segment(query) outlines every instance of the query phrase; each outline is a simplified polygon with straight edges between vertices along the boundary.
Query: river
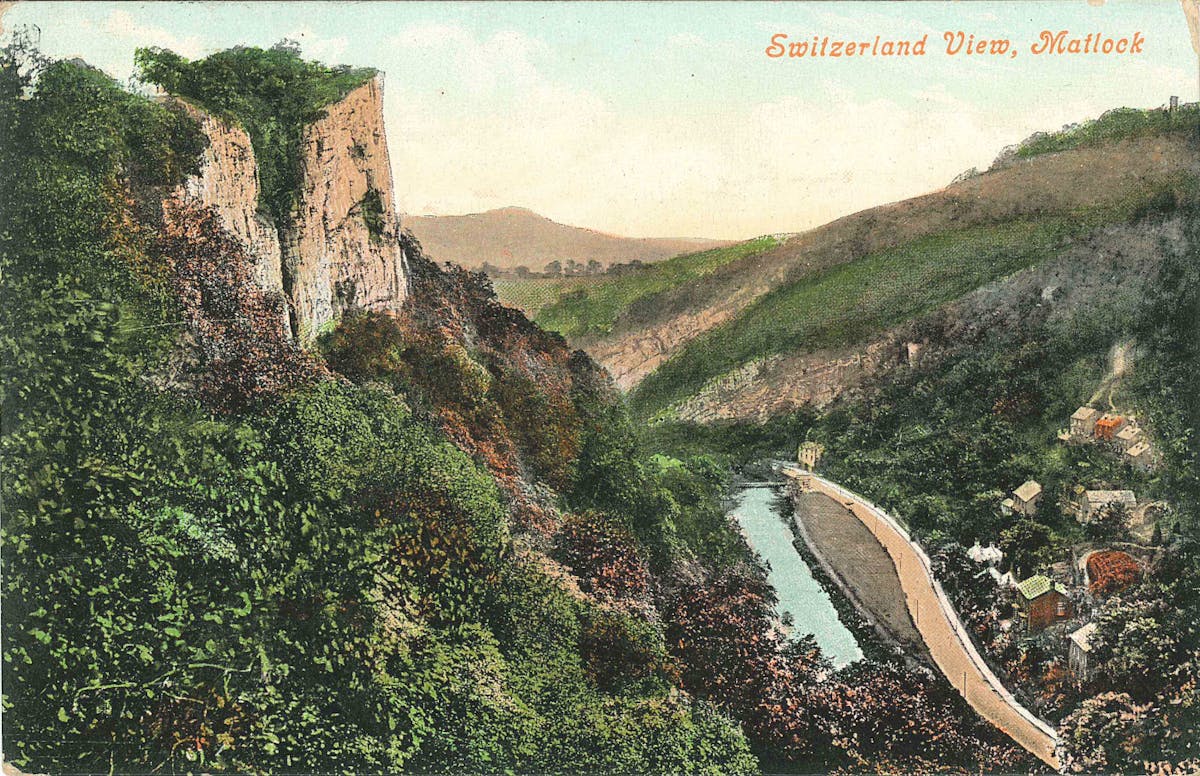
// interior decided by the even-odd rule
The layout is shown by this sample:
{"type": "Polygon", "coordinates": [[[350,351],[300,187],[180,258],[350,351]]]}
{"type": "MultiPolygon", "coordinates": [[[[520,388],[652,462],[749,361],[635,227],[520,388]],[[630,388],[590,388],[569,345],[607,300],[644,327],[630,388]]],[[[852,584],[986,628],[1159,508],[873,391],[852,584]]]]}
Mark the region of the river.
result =
{"type": "Polygon", "coordinates": [[[778,488],[761,486],[743,488],[736,496],[736,505],[731,513],[740,526],[751,548],[769,564],[768,580],[775,590],[778,600],[777,613],[781,618],[786,612],[792,616],[792,637],[812,634],[825,655],[837,668],[862,658],[862,651],[851,633],[840,621],[828,595],[815,580],[805,561],[793,546],[793,534],[780,510],[787,507],[778,488]]]}

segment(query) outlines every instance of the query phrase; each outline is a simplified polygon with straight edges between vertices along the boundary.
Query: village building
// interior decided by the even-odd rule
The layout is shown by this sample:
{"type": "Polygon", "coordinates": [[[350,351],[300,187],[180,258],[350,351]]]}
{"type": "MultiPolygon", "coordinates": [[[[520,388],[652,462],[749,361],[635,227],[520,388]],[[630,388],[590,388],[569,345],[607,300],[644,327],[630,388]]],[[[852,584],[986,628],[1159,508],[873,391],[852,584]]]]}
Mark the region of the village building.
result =
{"type": "Polygon", "coordinates": [[[1139,441],[1127,449],[1124,454],[1126,460],[1137,469],[1144,472],[1149,471],[1153,468],[1153,457],[1150,445],[1144,441],[1139,441]]]}
{"type": "Polygon", "coordinates": [[[1070,436],[1075,439],[1080,440],[1091,438],[1093,434],[1096,422],[1099,417],[1099,413],[1096,409],[1084,406],[1079,408],[1072,414],[1070,422],[1070,436]]]}
{"type": "Polygon", "coordinates": [[[1113,441],[1117,433],[1126,426],[1126,421],[1123,416],[1107,413],[1095,422],[1094,435],[1097,440],[1104,441],[1113,441]]]}
{"type": "Polygon", "coordinates": [[[1114,440],[1117,445],[1123,452],[1129,449],[1141,439],[1141,430],[1136,426],[1131,424],[1125,426],[1114,436],[1114,440]]]}
{"type": "Polygon", "coordinates": [[[1011,496],[1001,501],[1001,512],[1007,515],[1016,514],[1031,516],[1036,513],[1043,494],[1042,486],[1035,481],[1031,480],[1024,483],[1012,492],[1011,496]]]}
{"type": "Polygon", "coordinates": [[[806,441],[799,446],[798,453],[798,462],[807,469],[811,470],[815,469],[824,451],[824,446],[816,442],[806,441]]]}
{"type": "Polygon", "coordinates": [[[994,566],[989,566],[986,570],[998,587],[1006,589],[1011,588],[1016,588],[1018,584],[1011,571],[1007,571],[1002,573],[994,566]]]}
{"type": "Polygon", "coordinates": [[[1012,492],[1012,511],[1019,514],[1030,516],[1035,515],[1043,495],[1043,488],[1037,481],[1029,480],[1012,492]]]}
{"type": "Polygon", "coordinates": [[[1131,510],[1136,506],[1136,498],[1132,490],[1085,490],[1080,501],[1078,517],[1080,523],[1090,523],[1098,511],[1110,505],[1121,505],[1131,510]]]}
{"type": "Polygon", "coordinates": [[[975,563],[986,563],[990,565],[997,565],[1001,563],[1003,559],[1003,552],[993,544],[984,547],[976,540],[972,547],[967,550],[968,557],[975,563]]]}
{"type": "Polygon", "coordinates": [[[1070,670],[1079,681],[1086,681],[1091,678],[1092,667],[1089,660],[1092,649],[1091,640],[1097,629],[1097,625],[1093,622],[1085,625],[1069,635],[1068,661],[1070,670]]]}
{"type": "Polygon", "coordinates": [[[1099,411],[1090,407],[1079,407],[1070,417],[1070,434],[1075,439],[1091,439],[1093,433],[1096,428],[1096,422],[1100,415],[1099,411]]]}
{"type": "Polygon", "coordinates": [[[1073,606],[1069,598],[1067,589],[1044,574],[1038,574],[1023,581],[1017,585],[1017,607],[1026,619],[1026,626],[1029,631],[1037,631],[1073,615],[1073,606]]]}

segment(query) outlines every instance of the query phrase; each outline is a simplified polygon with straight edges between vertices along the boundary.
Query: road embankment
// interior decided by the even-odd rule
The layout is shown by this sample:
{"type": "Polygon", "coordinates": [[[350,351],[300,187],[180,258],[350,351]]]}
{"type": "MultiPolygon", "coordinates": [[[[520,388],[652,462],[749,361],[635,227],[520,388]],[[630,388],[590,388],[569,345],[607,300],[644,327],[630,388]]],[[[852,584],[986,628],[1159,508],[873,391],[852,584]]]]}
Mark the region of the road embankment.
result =
{"type": "Polygon", "coordinates": [[[784,474],[798,483],[802,491],[820,493],[840,504],[867,528],[887,553],[895,569],[909,614],[939,670],[977,712],[1023,747],[1056,770],[1062,769],[1057,753],[1058,738],[1055,730],[1023,707],[1002,684],[978,653],[940,584],[933,575],[930,561],[924,552],[891,516],[864,498],[806,470],[786,466],[784,474]]]}

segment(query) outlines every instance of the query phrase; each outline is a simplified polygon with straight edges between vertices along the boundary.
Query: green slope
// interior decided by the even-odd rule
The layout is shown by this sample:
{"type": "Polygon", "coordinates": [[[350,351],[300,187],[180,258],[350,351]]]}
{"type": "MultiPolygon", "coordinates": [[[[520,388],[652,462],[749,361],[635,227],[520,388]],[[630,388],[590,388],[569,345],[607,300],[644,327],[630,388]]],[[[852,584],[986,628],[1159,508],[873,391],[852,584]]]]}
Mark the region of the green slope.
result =
{"type": "Polygon", "coordinates": [[[571,338],[610,333],[621,316],[636,306],[651,304],[657,294],[701,278],[726,264],[766,251],[780,243],[775,237],[765,236],[722,248],[682,255],[623,274],[611,274],[603,276],[497,281],[496,289],[502,300],[531,312],[539,325],[571,338]]]}
{"type": "Polygon", "coordinates": [[[941,232],[831,268],[808,274],[759,298],[735,318],[696,337],[639,385],[633,395],[634,408],[641,416],[653,416],[702,389],[708,383],[756,359],[773,355],[851,344],[942,305],[986,283],[1046,260],[1071,239],[1097,227],[1151,209],[1172,207],[1181,194],[1195,186],[1183,178],[1172,186],[1152,185],[1130,193],[1119,206],[1094,208],[1072,214],[1020,219],[941,232]]]}
{"type": "Polygon", "coordinates": [[[1188,131],[1195,132],[1200,126],[1200,105],[1190,104],[1169,112],[1160,109],[1142,110],[1127,108],[1114,109],[1093,120],[1055,132],[1036,134],[1019,145],[1015,152],[1016,158],[1027,159],[1043,154],[1063,151],[1081,147],[1093,146],[1122,139],[1174,132],[1188,131]]]}

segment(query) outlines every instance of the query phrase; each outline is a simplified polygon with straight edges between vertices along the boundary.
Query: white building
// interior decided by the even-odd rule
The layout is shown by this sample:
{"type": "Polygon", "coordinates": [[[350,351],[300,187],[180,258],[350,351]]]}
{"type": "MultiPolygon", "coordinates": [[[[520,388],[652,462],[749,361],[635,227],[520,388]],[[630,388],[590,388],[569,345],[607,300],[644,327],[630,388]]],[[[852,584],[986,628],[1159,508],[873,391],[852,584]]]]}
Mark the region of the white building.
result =
{"type": "Polygon", "coordinates": [[[1096,623],[1092,622],[1085,625],[1069,635],[1069,666],[1071,671],[1079,680],[1084,681],[1090,678],[1092,669],[1089,663],[1090,653],[1092,649],[1091,640],[1097,628],[1096,623]]]}
{"type": "Polygon", "coordinates": [[[986,563],[990,565],[998,565],[1003,559],[1003,554],[1001,550],[991,543],[986,547],[981,546],[977,540],[970,549],[966,550],[969,558],[976,563],[986,563]]]}

